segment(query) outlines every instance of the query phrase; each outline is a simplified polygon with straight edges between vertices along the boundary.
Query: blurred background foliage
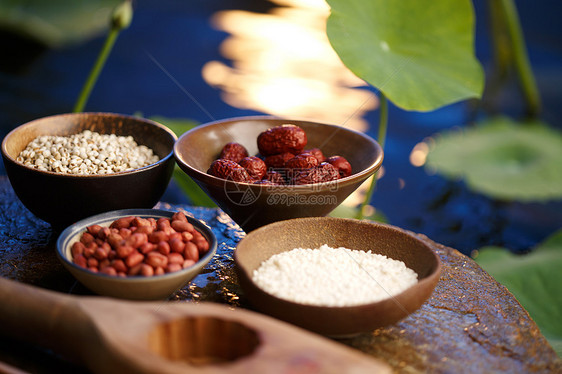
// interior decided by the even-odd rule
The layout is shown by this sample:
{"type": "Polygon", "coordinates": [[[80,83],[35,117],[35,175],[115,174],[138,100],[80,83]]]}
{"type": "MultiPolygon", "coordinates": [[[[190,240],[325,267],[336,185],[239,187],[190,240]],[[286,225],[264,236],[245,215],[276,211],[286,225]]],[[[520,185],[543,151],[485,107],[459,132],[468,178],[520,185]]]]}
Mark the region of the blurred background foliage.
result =
{"type": "MultiPolygon", "coordinates": [[[[381,100],[388,100],[398,109],[408,111],[432,111],[465,99],[473,120],[465,124],[452,123],[443,130],[423,139],[411,150],[410,159],[413,166],[424,167],[427,173],[462,183],[475,194],[484,196],[498,208],[511,204],[560,202],[562,195],[562,138],[559,128],[548,123],[543,119],[541,98],[527,53],[523,30],[513,0],[489,0],[485,4],[488,19],[486,33],[492,47],[491,64],[484,69],[476,57],[474,49],[475,25],[474,4],[468,0],[433,0],[429,3],[417,0],[326,0],[332,10],[325,35],[344,64],[357,76],[373,87],[381,100]],[[520,111],[514,114],[502,107],[502,94],[515,88],[520,92],[520,111]]],[[[110,28],[110,15],[121,0],[0,0],[0,36],[10,52],[1,59],[0,68],[8,72],[21,72],[45,50],[66,48],[105,35],[110,28]]],[[[562,293],[557,290],[561,277],[558,270],[562,262],[561,231],[555,231],[540,243],[527,248],[528,254],[515,254],[504,248],[485,245],[472,253],[479,264],[510,290],[525,307],[560,354],[562,335],[562,293]]],[[[224,100],[234,106],[248,109],[243,89],[234,90],[218,78],[232,71],[222,63],[207,63],[202,72],[209,84],[222,90],[224,100]]],[[[366,218],[394,223],[382,210],[373,208],[370,194],[364,188],[359,200],[340,206],[332,215],[355,217],[359,214],[366,218]]],[[[178,168],[174,174],[174,181],[194,205],[214,206],[213,202],[178,168]]],[[[150,119],[163,123],[179,135],[202,121],[149,114],[150,119]]],[[[364,110],[377,108],[364,90],[355,102],[363,102],[364,110]]],[[[309,14],[328,14],[327,8],[304,5],[309,14]]],[[[387,122],[379,121],[378,140],[384,144],[387,122]]],[[[348,76],[341,80],[347,88],[364,84],[348,76]]],[[[269,113],[279,115],[286,112],[288,107],[270,107],[269,113]]],[[[228,32],[228,19],[219,17],[214,21],[228,32]]],[[[389,125],[391,130],[396,109],[391,107],[389,125]]],[[[385,150],[389,156],[393,153],[391,143],[385,150]]],[[[277,1],[287,8],[294,2],[277,1]]],[[[268,98],[267,92],[260,92],[262,101],[268,98]]],[[[344,98],[352,95],[340,93],[336,97],[344,98]]],[[[249,89],[256,91],[256,87],[247,82],[249,89]]],[[[330,122],[348,122],[339,118],[330,122]]]]}

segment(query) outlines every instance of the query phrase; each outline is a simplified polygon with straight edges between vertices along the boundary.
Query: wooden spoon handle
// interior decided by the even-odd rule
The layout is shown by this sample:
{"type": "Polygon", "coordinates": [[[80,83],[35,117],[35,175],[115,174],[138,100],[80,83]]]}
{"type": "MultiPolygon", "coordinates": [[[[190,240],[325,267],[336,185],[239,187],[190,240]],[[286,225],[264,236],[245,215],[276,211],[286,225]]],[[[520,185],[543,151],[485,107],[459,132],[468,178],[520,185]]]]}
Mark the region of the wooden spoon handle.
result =
{"type": "Polygon", "coordinates": [[[32,287],[0,277],[0,329],[0,334],[8,335],[20,340],[53,349],[72,358],[79,358],[80,354],[76,342],[93,328],[92,322],[79,306],[77,302],[70,297],[57,293],[32,287]]]}

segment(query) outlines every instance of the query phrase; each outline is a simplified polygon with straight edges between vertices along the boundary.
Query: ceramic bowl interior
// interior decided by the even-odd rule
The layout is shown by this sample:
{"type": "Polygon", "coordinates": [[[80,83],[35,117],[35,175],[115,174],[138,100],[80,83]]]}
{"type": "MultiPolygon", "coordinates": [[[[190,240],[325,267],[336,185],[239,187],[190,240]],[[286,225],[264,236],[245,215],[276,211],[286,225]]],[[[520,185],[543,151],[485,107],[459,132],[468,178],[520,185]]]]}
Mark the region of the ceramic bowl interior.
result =
{"type": "Polygon", "coordinates": [[[256,116],[226,119],[199,126],[183,134],[176,143],[174,150],[176,160],[181,169],[195,181],[215,202],[224,211],[247,232],[269,223],[299,217],[325,216],[335,208],[368,178],[380,168],[383,158],[383,153],[379,144],[369,136],[343,127],[315,122],[256,116]],[[258,153],[257,138],[260,133],[272,127],[287,123],[298,125],[307,133],[308,143],[305,149],[320,148],[326,157],[337,155],[345,157],[352,166],[354,172],[351,176],[327,183],[295,186],[272,186],[233,182],[212,176],[206,173],[213,160],[217,159],[223,146],[230,142],[236,142],[245,146],[251,156],[258,153]]]}
{"type": "Polygon", "coordinates": [[[251,232],[240,242],[235,250],[235,262],[240,284],[244,293],[253,306],[264,313],[320,334],[336,337],[346,336],[369,331],[395,323],[417,310],[431,295],[440,275],[441,266],[439,258],[429,246],[413,234],[392,226],[357,220],[327,217],[313,217],[296,219],[273,223],[251,232]],[[418,274],[418,282],[398,295],[373,303],[342,307],[327,307],[301,304],[276,297],[258,287],[252,280],[252,273],[266,260],[275,254],[298,248],[319,248],[324,243],[334,248],[343,247],[355,250],[371,251],[403,262],[418,274]]]}
{"type": "Polygon", "coordinates": [[[217,246],[217,240],[209,227],[201,221],[188,216],[189,222],[209,241],[209,251],[204,255],[192,266],[173,273],[148,277],[140,276],[123,277],[112,276],[92,272],[78,266],[72,262],[71,248],[73,243],[77,241],[88,226],[96,224],[103,226],[109,226],[112,222],[121,217],[136,216],[145,218],[152,217],[156,219],[163,217],[171,218],[174,212],[170,211],[151,209],[128,209],[103,213],[80,221],[66,228],[59,236],[57,242],[57,256],[64,266],[79,282],[92,291],[100,295],[133,300],[163,300],[169,297],[200,273],[216,252],[217,246]]]}
{"type": "Polygon", "coordinates": [[[57,115],[38,119],[22,125],[10,132],[2,142],[2,154],[7,173],[15,193],[25,206],[36,216],[48,222],[56,229],[61,229],[81,219],[100,213],[113,210],[132,208],[152,208],[159,200],[165,191],[171,177],[175,163],[173,155],[173,146],[177,138],[174,133],[164,126],[150,120],[118,114],[104,113],[76,113],[57,115]],[[160,158],[158,162],[135,170],[103,175],[74,175],[40,171],[23,165],[16,161],[17,156],[32,140],[42,135],[53,135],[66,136],[79,133],[87,129],[103,134],[131,135],[139,145],[145,145],[152,149],[160,158]]]}

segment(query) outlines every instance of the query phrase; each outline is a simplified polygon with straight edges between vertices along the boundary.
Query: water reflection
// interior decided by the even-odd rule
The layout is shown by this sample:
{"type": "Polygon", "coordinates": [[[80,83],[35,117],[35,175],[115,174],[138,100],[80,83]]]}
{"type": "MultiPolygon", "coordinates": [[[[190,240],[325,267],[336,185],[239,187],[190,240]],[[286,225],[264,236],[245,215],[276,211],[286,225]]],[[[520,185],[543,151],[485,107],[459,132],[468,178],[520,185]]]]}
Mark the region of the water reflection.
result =
{"type": "MultiPolygon", "coordinates": [[[[378,105],[377,96],[365,89],[366,83],[358,78],[345,67],[330,45],[326,35],[326,20],[329,15],[329,8],[324,0],[273,0],[280,6],[265,14],[234,10],[220,12],[214,15],[212,22],[215,27],[230,34],[221,46],[221,54],[231,61],[231,66],[219,61],[211,61],[204,66],[202,74],[207,83],[222,90],[223,100],[234,107],[249,109],[278,116],[305,119],[341,125],[361,131],[368,130],[368,124],[363,118],[366,112],[375,109],[378,105]]],[[[354,206],[361,202],[369,184],[365,183],[345,201],[345,205],[354,206]]]]}
{"type": "Polygon", "coordinates": [[[367,111],[375,109],[378,104],[376,96],[371,92],[361,88],[366,86],[365,82],[353,75],[343,64],[328,42],[325,30],[329,9],[324,0],[274,0],[277,5],[268,15],[236,10],[219,12],[212,18],[213,26],[230,34],[220,47],[222,55],[232,61],[232,67],[220,61],[210,61],[203,67],[203,76],[207,83],[222,90],[224,100],[235,107],[254,110],[283,117],[295,117],[342,125],[364,132],[368,126],[363,117],[367,111]]]}

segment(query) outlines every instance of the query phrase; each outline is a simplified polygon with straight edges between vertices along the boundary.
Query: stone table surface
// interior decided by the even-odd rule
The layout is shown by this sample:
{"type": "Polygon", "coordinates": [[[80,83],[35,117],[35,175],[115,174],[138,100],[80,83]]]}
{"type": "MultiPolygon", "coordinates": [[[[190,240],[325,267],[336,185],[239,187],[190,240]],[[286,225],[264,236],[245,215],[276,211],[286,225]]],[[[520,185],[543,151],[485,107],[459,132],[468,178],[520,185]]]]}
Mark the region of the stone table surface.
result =
{"type": "MultiPolygon", "coordinates": [[[[527,313],[505,287],[499,284],[473,261],[456,250],[436,243],[422,235],[417,235],[437,252],[443,263],[442,275],[433,295],[420,309],[397,324],[338,341],[386,362],[399,373],[562,373],[562,363],[527,313]]],[[[0,276],[44,288],[77,295],[92,295],[80,284],[61,265],[55,255],[55,243],[57,236],[46,223],[34,217],[19,201],[5,176],[0,176],[0,276]]],[[[174,206],[160,202],[159,209],[184,210],[188,214],[204,221],[212,228],[220,243],[217,254],[201,274],[170,298],[187,302],[206,301],[227,304],[234,307],[251,308],[237,283],[232,256],[236,244],[246,234],[221,210],[186,206],[174,206]]],[[[0,369],[13,368],[32,373],[88,372],[85,368],[76,365],[46,350],[15,340],[0,336],[0,369]]]]}

